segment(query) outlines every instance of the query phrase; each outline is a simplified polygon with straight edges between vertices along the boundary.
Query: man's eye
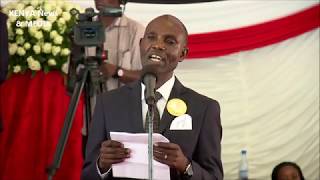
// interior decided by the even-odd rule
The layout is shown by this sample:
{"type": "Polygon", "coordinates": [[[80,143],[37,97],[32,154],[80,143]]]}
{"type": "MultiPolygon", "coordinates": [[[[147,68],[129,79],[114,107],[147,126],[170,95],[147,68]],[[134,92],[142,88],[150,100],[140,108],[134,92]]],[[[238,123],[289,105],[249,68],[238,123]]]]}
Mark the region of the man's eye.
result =
{"type": "Polygon", "coordinates": [[[170,45],[172,45],[176,44],[176,41],[171,39],[169,39],[165,41],[170,45]]]}
{"type": "Polygon", "coordinates": [[[147,39],[152,40],[156,39],[155,38],[155,36],[153,35],[149,35],[148,34],[147,39]]]}

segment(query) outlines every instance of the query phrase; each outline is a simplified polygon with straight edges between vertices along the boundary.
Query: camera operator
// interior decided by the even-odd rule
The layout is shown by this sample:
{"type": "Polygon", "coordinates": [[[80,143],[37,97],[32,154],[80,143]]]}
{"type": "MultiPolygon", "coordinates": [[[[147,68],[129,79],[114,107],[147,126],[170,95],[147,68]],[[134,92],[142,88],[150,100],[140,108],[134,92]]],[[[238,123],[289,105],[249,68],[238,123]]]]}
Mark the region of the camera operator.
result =
{"type": "MultiPolygon", "coordinates": [[[[120,17],[106,16],[99,16],[93,20],[99,21],[103,24],[105,32],[105,41],[103,45],[103,49],[107,52],[107,59],[102,62],[99,68],[103,76],[106,81],[106,90],[110,90],[115,89],[126,83],[131,82],[140,78],[140,71],[142,67],[140,57],[139,42],[143,35],[145,27],[136,21],[131,19],[124,15],[120,17]]],[[[94,0],[95,2],[96,9],[101,12],[106,8],[118,8],[122,7],[123,11],[127,0],[94,0]]],[[[78,48],[73,47],[72,52],[72,59],[78,59],[76,58],[80,53],[78,48]]],[[[96,56],[95,48],[87,48],[88,56],[96,56]]],[[[69,67],[72,68],[72,60],[71,61],[69,67]]]]}
{"type": "MultiPolygon", "coordinates": [[[[105,38],[103,45],[103,49],[106,53],[106,59],[98,63],[100,64],[99,68],[105,82],[103,90],[110,90],[115,89],[125,84],[139,79],[142,67],[140,57],[140,51],[139,42],[144,34],[145,27],[139,23],[122,14],[127,0],[94,0],[96,8],[99,12],[108,12],[108,9],[123,9],[120,17],[101,15],[93,18],[93,21],[99,21],[103,26],[105,38]]],[[[84,47],[77,45],[74,38],[71,53],[67,78],[67,88],[70,93],[73,92],[77,74],[78,69],[77,65],[78,60],[82,58],[84,47]]],[[[101,57],[97,51],[97,47],[85,47],[85,52],[87,57],[101,57]]],[[[88,128],[91,119],[87,118],[84,121],[84,127],[82,130],[84,137],[84,145],[85,145],[88,128]]],[[[94,109],[96,100],[96,94],[90,97],[90,109],[92,114],[94,109]]]]}

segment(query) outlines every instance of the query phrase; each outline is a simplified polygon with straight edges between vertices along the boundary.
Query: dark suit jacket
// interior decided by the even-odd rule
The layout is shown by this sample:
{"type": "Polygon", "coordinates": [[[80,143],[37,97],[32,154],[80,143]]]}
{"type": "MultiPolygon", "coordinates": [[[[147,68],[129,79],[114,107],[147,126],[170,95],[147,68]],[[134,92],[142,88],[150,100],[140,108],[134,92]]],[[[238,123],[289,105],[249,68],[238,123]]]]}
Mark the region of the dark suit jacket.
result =
{"type": "MultiPolygon", "coordinates": [[[[218,102],[209,98],[199,94],[192,90],[183,86],[178,80],[176,80],[170,95],[169,99],[176,98],[182,99],[187,105],[187,112],[192,118],[192,130],[169,130],[170,124],[175,117],[168,113],[166,107],[160,122],[160,130],[162,134],[170,140],[170,142],[178,144],[187,158],[192,159],[192,165],[194,173],[192,180],[223,180],[223,171],[221,159],[221,145],[222,129],[220,119],[220,107],[218,102]]],[[[136,133],[144,133],[142,118],[141,91],[141,87],[140,82],[136,82],[122,87],[116,90],[108,92],[97,97],[97,102],[91,129],[89,133],[85,163],[83,168],[82,177],[83,180],[96,180],[101,179],[97,172],[96,164],[99,153],[101,142],[110,138],[109,132],[112,131],[136,133]]],[[[176,170],[170,169],[171,180],[177,180],[184,179],[181,175],[179,176],[176,170]]],[[[105,179],[114,179],[111,174],[105,179]]]]}
{"type": "Polygon", "coordinates": [[[1,12],[0,13],[0,85],[5,79],[7,74],[8,68],[8,40],[7,23],[6,25],[7,20],[7,16],[1,12]]]}

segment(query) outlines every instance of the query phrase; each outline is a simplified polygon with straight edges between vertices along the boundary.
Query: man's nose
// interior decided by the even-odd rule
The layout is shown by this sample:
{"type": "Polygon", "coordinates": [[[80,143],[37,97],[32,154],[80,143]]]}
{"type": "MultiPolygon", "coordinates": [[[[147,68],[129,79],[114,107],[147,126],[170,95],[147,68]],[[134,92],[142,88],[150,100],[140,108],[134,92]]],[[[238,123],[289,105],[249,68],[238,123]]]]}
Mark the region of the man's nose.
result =
{"type": "Polygon", "coordinates": [[[153,44],[152,48],[159,50],[165,50],[165,46],[164,42],[163,42],[160,40],[157,41],[153,44]]]}

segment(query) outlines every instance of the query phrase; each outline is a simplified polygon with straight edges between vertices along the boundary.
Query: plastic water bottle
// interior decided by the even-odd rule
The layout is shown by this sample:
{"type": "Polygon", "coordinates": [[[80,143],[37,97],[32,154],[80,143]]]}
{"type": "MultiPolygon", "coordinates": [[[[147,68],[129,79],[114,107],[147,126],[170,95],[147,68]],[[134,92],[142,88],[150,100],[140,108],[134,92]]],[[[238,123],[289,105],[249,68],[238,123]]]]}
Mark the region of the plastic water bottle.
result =
{"type": "Polygon", "coordinates": [[[247,155],[247,151],[245,150],[241,150],[241,157],[239,169],[239,179],[242,180],[248,180],[248,166],[247,155]]]}

